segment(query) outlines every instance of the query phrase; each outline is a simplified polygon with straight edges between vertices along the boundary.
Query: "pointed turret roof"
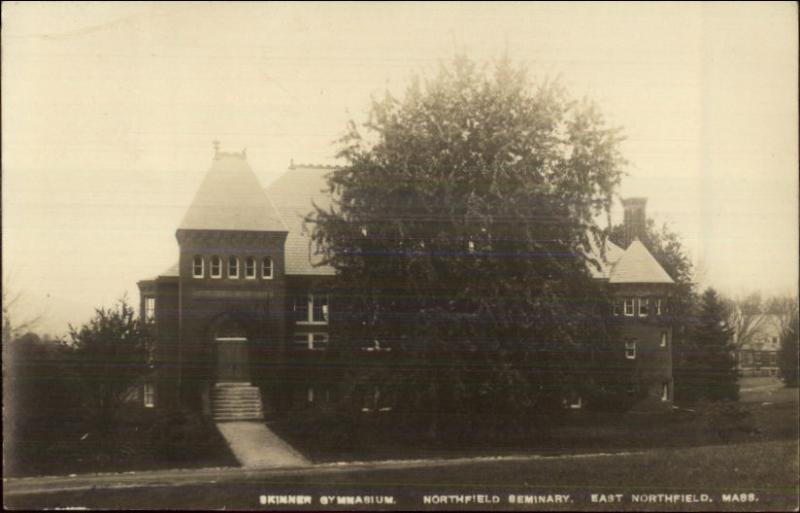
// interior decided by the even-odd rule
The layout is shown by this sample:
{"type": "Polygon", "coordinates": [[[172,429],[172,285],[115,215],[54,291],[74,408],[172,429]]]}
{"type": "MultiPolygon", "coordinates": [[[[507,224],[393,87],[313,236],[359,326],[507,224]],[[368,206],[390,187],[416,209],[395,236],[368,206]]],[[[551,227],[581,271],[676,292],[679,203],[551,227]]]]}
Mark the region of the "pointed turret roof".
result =
{"type": "Polygon", "coordinates": [[[285,263],[286,275],[332,275],[336,273],[330,265],[320,265],[321,255],[314,254],[312,242],[308,234],[304,229],[304,218],[314,211],[313,204],[325,209],[329,206],[331,199],[327,189],[326,175],[334,169],[328,166],[300,165],[292,164],[289,170],[266,188],[266,195],[273,201],[285,224],[289,229],[285,245],[285,263]]]}
{"type": "Polygon", "coordinates": [[[183,230],[273,231],[286,232],[287,228],[275,208],[265,194],[257,178],[247,162],[245,153],[229,153],[217,152],[212,165],[179,226],[183,230]]]}
{"type": "Polygon", "coordinates": [[[609,276],[609,283],[675,283],[672,279],[654,257],[640,241],[636,238],[614,264],[609,276]]]}

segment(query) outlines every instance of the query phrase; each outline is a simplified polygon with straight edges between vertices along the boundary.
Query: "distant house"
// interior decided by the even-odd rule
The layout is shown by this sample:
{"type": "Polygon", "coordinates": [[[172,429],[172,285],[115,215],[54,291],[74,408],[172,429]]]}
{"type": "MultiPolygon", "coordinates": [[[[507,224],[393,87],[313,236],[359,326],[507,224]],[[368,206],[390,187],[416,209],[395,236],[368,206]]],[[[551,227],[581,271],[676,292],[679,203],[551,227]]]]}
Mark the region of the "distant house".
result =
{"type": "MultiPolygon", "coordinates": [[[[329,342],[336,334],[335,307],[327,295],[336,271],[320,262],[303,227],[303,218],[312,211],[312,202],[322,207],[328,204],[325,179],[331,167],[292,164],[287,172],[264,190],[249,165],[245,154],[216,151],[207,174],[177,231],[178,262],[156,276],[139,282],[142,315],[155,323],[157,341],[152,353],[156,371],[141,396],[156,408],[172,408],[181,402],[219,420],[275,417],[299,405],[335,399],[340,381],[336,367],[327,358],[329,342]]],[[[645,225],[645,198],[633,198],[625,201],[629,245],[624,249],[608,241],[604,259],[595,247],[599,268],[592,268],[593,277],[606,283],[615,300],[612,315],[622,327],[623,338],[618,347],[618,357],[637,378],[631,392],[655,404],[672,403],[672,331],[666,314],[673,281],[638,239],[645,225]]],[[[364,353],[382,359],[390,353],[377,342],[364,353]]],[[[364,409],[386,410],[376,390],[373,403],[364,409]]],[[[581,397],[572,397],[568,406],[581,407],[581,397]]]]}
{"type": "Polygon", "coordinates": [[[762,314],[753,321],[754,333],[747,340],[737,347],[736,356],[738,368],[743,376],[776,376],[778,371],[777,356],[780,344],[781,324],[777,315],[771,314],[762,314]]]}

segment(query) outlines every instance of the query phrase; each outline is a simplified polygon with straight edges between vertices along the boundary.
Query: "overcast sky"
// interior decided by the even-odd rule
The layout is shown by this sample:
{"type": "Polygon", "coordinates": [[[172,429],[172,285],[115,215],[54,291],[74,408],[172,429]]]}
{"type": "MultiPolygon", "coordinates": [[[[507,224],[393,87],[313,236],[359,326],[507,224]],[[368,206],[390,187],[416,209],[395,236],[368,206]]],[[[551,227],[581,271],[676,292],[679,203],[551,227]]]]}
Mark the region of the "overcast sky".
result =
{"type": "Polygon", "coordinates": [[[95,306],[108,305],[125,292],[138,301],[136,281],[164,270],[177,260],[176,227],[210,165],[214,138],[227,150],[248,149],[248,159],[264,185],[286,170],[289,162],[331,163],[348,118],[363,120],[370,97],[388,89],[400,94],[412,73],[428,73],[460,51],[484,63],[508,53],[516,62],[525,62],[535,77],[559,77],[573,96],[595,99],[611,124],[623,126],[627,139],[622,149],[630,164],[620,193],[649,197],[648,214],[680,233],[697,266],[699,282],[734,294],[757,289],[767,293],[796,292],[798,278],[797,11],[795,3],[657,4],[610,3],[550,4],[394,4],[50,3],[2,3],[3,287],[22,294],[15,316],[45,314],[40,330],[61,333],[68,323],[86,322],[95,306]]]}

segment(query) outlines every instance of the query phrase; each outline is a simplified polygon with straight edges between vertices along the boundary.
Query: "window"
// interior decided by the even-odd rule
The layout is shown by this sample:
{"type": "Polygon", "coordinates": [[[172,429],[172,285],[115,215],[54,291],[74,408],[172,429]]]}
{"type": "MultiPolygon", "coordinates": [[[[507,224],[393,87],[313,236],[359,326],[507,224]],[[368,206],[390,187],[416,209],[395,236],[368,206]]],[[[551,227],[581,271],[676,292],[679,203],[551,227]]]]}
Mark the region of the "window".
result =
{"type": "Polygon", "coordinates": [[[626,298],[624,301],[624,315],[627,316],[634,316],[634,298],[626,298]]]}
{"type": "Polygon", "coordinates": [[[393,410],[389,399],[389,395],[379,386],[375,385],[375,386],[368,387],[364,390],[362,412],[387,412],[393,410]]]}
{"type": "Polygon", "coordinates": [[[156,351],[156,345],[154,340],[150,339],[146,344],[146,361],[148,365],[152,367],[155,363],[156,351]]]}
{"type": "Polygon", "coordinates": [[[293,316],[295,321],[299,323],[304,322],[308,322],[309,310],[309,300],[307,295],[303,295],[294,298],[293,305],[293,316]]]}
{"type": "Polygon", "coordinates": [[[649,298],[639,298],[639,316],[642,317],[647,317],[649,314],[649,298]]]}
{"type": "Polygon", "coordinates": [[[221,265],[221,258],[218,256],[212,256],[210,266],[210,278],[221,278],[222,274],[221,265]]]}
{"type": "Polygon", "coordinates": [[[311,309],[312,315],[311,322],[320,323],[328,323],[328,297],[324,294],[311,294],[311,309]]]}
{"type": "Polygon", "coordinates": [[[204,278],[204,261],[203,257],[198,255],[193,258],[193,278],[204,278]]]}
{"type": "Polygon", "coordinates": [[[373,346],[362,347],[361,350],[371,352],[376,351],[380,352],[381,351],[391,351],[391,348],[387,347],[382,347],[379,341],[380,340],[374,339],[372,345],[373,346]]]}
{"type": "Polygon", "coordinates": [[[613,300],[613,315],[618,317],[621,313],[622,305],[621,306],[621,301],[617,299],[613,300]]]}
{"type": "Polygon", "coordinates": [[[239,279],[239,263],[238,258],[234,256],[230,256],[228,260],[228,278],[239,279]]]}
{"type": "Polygon", "coordinates": [[[262,279],[273,279],[273,263],[271,257],[264,257],[262,260],[262,279]]]}
{"type": "Polygon", "coordinates": [[[296,333],[294,336],[294,341],[295,347],[310,350],[322,350],[327,347],[329,338],[327,333],[296,333]]]}
{"type": "Polygon", "coordinates": [[[667,347],[668,337],[668,333],[664,330],[662,333],[661,331],[660,347],[667,347]]]}
{"type": "Polygon", "coordinates": [[[669,383],[665,382],[662,384],[662,388],[661,401],[664,402],[669,401],[669,383]]]}
{"type": "Polygon", "coordinates": [[[245,261],[245,279],[256,279],[256,260],[252,257],[248,257],[245,261]]]}
{"type": "Polygon", "coordinates": [[[662,314],[662,299],[660,298],[656,298],[655,301],[656,316],[661,316],[662,314]]]}
{"type": "Polygon", "coordinates": [[[153,383],[145,383],[143,389],[143,403],[146,408],[153,408],[155,405],[155,387],[153,383]]]}
{"type": "Polygon", "coordinates": [[[300,323],[319,324],[327,324],[329,321],[328,296],[325,294],[315,293],[311,293],[306,296],[301,296],[295,297],[293,307],[293,314],[296,322],[300,323]]]}
{"type": "Polygon", "coordinates": [[[629,341],[625,343],[625,355],[626,359],[635,359],[636,357],[636,342],[635,340],[633,341],[629,341]]]}
{"type": "Polygon", "coordinates": [[[155,322],[155,301],[156,301],[154,297],[145,297],[144,302],[144,320],[147,322],[155,322]]]}
{"type": "Polygon", "coordinates": [[[313,403],[314,401],[314,388],[312,387],[308,387],[307,392],[307,400],[309,403],[313,403]]]}

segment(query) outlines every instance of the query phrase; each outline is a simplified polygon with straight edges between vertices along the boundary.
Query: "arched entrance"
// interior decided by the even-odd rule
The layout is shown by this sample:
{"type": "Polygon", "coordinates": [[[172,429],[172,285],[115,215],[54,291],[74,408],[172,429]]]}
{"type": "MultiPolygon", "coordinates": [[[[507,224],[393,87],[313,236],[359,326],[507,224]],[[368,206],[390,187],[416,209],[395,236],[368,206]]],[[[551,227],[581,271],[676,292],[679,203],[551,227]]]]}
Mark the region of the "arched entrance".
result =
{"type": "Polygon", "coordinates": [[[250,381],[248,338],[244,324],[234,318],[227,316],[215,324],[212,334],[216,359],[216,366],[215,375],[217,383],[224,382],[238,383],[250,381]]]}

